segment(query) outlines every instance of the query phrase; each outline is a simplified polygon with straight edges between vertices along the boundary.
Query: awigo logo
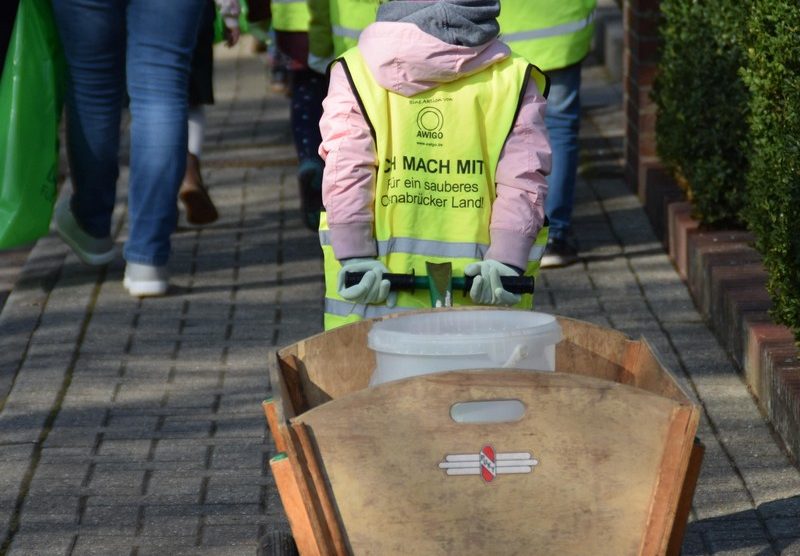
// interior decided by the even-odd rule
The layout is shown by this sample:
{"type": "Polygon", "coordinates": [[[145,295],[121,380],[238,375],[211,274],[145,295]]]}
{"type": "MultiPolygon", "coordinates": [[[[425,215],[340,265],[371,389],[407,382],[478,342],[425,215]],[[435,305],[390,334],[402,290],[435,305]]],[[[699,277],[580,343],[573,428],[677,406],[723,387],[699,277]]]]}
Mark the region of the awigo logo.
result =
{"type": "Polygon", "coordinates": [[[444,120],[442,112],[436,108],[428,106],[421,109],[417,116],[417,125],[419,129],[416,137],[420,138],[443,139],[443,133],[442,131],[444,120]]]}

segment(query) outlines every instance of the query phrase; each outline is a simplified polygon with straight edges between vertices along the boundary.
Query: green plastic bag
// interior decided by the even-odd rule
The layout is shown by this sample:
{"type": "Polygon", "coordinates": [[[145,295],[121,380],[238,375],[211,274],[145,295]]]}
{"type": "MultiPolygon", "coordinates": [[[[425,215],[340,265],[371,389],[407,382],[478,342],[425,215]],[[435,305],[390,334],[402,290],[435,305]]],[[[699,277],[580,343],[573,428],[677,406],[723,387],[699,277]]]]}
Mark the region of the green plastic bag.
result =
{"type": "MultiPolygon", "coordinates": [[[[247,18],[248,10],[248,6],[246,0],[240,0],[239,26],[241,35],[248,33],[250,25],[247,18]]],[[[225,27],[223,19],[220,14],[217,8],[214,24],[214,42],[217,43],[221,42],[225,39],[224,35],[225,27]]]]}
{"type": "Polygon", "coordinates": [[[55,198],[58,169],[58,130],[63,98],[65,66],[49,0],[21,0],[19,6],[0,83],[0,249],[28,243],[48,233],[55,198]]]}

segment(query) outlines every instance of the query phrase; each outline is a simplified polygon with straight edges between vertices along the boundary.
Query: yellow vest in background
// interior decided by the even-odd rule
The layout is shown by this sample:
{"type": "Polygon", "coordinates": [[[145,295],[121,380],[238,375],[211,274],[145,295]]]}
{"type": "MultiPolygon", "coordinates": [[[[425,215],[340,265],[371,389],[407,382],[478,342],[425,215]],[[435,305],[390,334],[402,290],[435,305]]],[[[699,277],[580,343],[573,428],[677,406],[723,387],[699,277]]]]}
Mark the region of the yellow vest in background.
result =
{"type": "Polygon", "coordinates": [[[358,38],[362,30],[375,21],[378,7],[388,0],[332,0],[330,7],[331,28],[334,52],[333,56],[338,57],[357,44],[358,38]]]}
{"type": "MultiPolygon", "coordinates": [[[[479,72],[410,97],[389,92],[376,82],[358,50],[354,47],[335,63],[342,63],[371,129],[377,150],[374,222],[379,258],[391,272],[427,275],[425,262],[452,262],[454,276],[463,276],[466,265],[483,259],[490,242],[489,228],[492,204],[495,198],[495,171],[502,149],[515,121],[523,94],[531,77],[544,94],[547,90],[547,77],[519,56],[512,56],[479,72]]],[[[326,289],[325,310],[325,328],[330,329],[353,321],[398,311],[431,307],[429,291],[399,292],[397,307],[389,308],[384,305],[359,305],[344,300],[337,294],[337,278],[340,266],[330,245],[326,220],[323,213],[320,235],[324,256],[326,289]]],[[[544,227],[532,250],[526,274],[536,273],[548,234],[544,227]]],[[[470,297],[454,292],[453,305],[472,305],[470,297]]],[[[519,307],[532,308],[532,295],[525,295],[519,307]]]]}
{"type": "Polygon", "coordinates": [[[307,5],[306,0],[271,0],[272,26],[276,31],[297,32],[307,32],[309,28],[310,13],[307,5]]]}
{"type": "Polygon", "coordinates": [[[597,0],[500,0],[501,10],[498,19],[501,32],[500,39],[509,44],[513,51],[545,71],[560,69],[581,61],[589,51],[594,30],[593,21],[597,0]]]}

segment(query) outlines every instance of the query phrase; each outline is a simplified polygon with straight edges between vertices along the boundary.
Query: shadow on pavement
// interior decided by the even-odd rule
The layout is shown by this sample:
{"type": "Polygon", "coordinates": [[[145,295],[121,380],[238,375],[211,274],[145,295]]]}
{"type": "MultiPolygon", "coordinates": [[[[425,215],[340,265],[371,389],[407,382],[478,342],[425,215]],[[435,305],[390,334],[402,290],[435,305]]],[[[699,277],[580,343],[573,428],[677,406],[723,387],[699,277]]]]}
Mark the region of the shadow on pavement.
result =
{"type": "Polygon", "coordinates": [[[682,554],[686,556],[725,553],[769,555],[778,554],[800,554],[800,495],[760,504],[756,510],[747,510],[716,517],[703,519],[689,523],[686,530],[682,554]],[[747,552],[747,548],[762,547],[769,542],[774,551],[747,552]]]}

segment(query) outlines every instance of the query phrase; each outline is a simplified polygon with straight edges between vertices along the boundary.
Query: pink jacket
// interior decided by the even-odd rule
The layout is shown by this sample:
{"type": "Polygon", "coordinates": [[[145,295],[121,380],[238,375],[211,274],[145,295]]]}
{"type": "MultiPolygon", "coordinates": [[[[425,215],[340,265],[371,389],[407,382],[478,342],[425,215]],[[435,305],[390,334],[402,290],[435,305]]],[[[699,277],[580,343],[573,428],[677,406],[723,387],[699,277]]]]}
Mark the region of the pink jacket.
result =
{"type": "MultiPolygon", "coordinates": [[[[332,246],[337,259],[377,256],[373,227],[374,186],[377,155],[370,131],[341,65],[337,63],[331,71],[329,93],[323,104],[324,112],[320,123],[322,142],[318,153],[326,161],[323,182],[323,203],[326,208],[332,246]]],[[[514,126],[501,153],[496,172],[496,198],[493,205],[490,227],[491,244],[486,257],[524,269],[534,240],[544,221],[544,202],[547,190],[546,176],[551,167],[551,150],[544,122],[545,100],[531,79],[514,126]]],[[[507,57],[511,52],[504,43],[494,40],[478,47],[453,46],[425,33],[413,24],[397,22],[376,22],[361,33],[359,48],[375,78],[385,88],[407,97],[480,70],[507,57]]]]}

